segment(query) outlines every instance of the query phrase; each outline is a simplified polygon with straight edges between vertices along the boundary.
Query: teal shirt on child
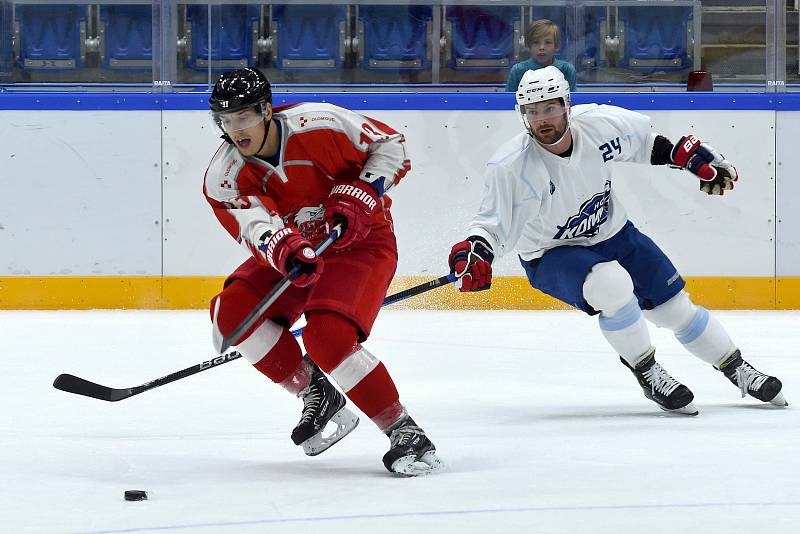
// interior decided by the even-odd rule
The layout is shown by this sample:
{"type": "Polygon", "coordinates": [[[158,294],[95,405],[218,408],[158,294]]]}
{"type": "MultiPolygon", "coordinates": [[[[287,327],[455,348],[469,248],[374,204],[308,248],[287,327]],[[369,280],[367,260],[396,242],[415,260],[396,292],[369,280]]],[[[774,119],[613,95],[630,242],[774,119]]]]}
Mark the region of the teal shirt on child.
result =
{"type": "MultiPolygon", "coordinates": [[[[544,67],[531,59],[529,59],[513,65],[510,71],[508,81],[506,87],[506,91],[515,92],[525,72],[529,70],[536,70],[544,67]]],[[[554,59],[553,65],[561,71],[564,75],[569,84],[571,91],[575,91],[576,85],[576,80],[577,76],[575,67],[571,63],[558,59],[554,59]]]]}

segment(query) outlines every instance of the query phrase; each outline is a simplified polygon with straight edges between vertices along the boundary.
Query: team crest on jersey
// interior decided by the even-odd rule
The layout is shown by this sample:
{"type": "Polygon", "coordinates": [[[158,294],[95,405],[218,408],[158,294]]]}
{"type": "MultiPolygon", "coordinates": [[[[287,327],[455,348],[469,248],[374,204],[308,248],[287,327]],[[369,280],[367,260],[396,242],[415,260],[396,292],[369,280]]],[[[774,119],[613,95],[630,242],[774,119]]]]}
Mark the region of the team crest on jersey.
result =
{"type": "MultiPolygon", "coordinates": [[[[305,207],[297,211],[293,218],[294,225],[297,229],[304,237],[312,242],[319,239],[327,234],[326,222],[324,218],[324,209],[322,205],[317,206],[305,207]]],[[[290,217],[285,217],[283,222],[288,224],[290,217]]]]}
{"type": "Polygon", "coordinates": [[[578,213],[569,217],[563,226],[557,226],[558,230],[553,239],[571,239],[579,237],[591,237],[596,235],[599,231],[600,226],[605,223],[608,217],[608,206],[611,189],[611,180],[606,180],[604,191],[594,195],[588,200],[581,205],[578,213]]]}

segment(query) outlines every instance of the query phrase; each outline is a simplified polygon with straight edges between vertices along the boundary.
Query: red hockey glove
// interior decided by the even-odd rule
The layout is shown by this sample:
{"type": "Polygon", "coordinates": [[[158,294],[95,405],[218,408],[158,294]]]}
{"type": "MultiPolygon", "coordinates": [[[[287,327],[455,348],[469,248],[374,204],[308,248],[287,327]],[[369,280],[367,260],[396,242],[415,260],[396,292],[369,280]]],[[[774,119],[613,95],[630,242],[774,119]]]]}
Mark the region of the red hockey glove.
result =
{"type": "Polygon", "coordinates": [[[485,290],[491,288],[492,270],[491,263],[494,257],[491,247],[483,238],[476,236],[471,236],[466,240],[455,244],[451,251],[448,262],[451,270],[458,278],[454,285],[462,292],[468,292],[485,290]]]}
{"type": "Polygon", "coordinates": [[[676,166],[690,171],[700,179],[700,190],[709,195],[723,195],[724,191],[733,189],[734,182],[738,180],[738,174],[734,166],[728,161],[711,146],[702,142],[693,135],[687,135],[680,138],[677,144],[675,144],[671,153],[671,159],[676,166]]]}
{"type": "Polygon", "coordinates": [[[333,248],[338,249],[345,248],[367,236],[370,230],[370,221],[378,206],[379,198],[375,189],[365,182],[359,180],[352,183],[337,184],[332,189],[329,196],[324,202],[325,216],[329,231],[336,223],[341,223],[343,227],[342,235],[332,244],[333,248]]]}
{"type": "Polygon", "coordinates": [[[258,247],[265,255],[268,262],[277,270],[285,275],[297,264],[301,265],[300,273],[291,281],[295,286],[304,287],[314,284],[319,278],[323,269],[323,260],[315,252],[310,242],[294,229],[287,227],[276,232],[263,244],[258,247]]]}

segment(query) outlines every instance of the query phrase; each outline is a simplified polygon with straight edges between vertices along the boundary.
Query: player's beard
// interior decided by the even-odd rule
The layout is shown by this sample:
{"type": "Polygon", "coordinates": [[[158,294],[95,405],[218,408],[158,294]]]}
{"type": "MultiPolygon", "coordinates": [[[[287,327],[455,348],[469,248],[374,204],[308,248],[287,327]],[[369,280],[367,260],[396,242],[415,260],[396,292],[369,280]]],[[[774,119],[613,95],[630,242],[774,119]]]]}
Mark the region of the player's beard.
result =
{"type": "Polygon", "coordinates": [[[556,143],[562,139],[566,132],[568,125],[564,114],[564,118],[557,121],[547,122],[541,125],[538,125],[533,131],[533,135],[538,142],[543,145],[551,145],[556,143]],[[558,122],[562,124],[557,124],[558,122]]]}

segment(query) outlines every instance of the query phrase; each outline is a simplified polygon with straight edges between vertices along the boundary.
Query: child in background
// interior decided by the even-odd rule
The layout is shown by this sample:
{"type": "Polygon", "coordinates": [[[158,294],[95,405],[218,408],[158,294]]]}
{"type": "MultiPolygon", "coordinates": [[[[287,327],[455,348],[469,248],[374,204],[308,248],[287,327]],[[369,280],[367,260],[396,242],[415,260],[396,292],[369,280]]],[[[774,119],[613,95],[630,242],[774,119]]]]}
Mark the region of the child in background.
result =
{"type": "Polygon", "coordinates": [[[568,82],[571,91],[575,91],[576,85],[576,69],[571,63],[554,58],[555,51],[561,48],[561,33],[559,27],[551,21],[546,19],[540,19],[533,22],[525,35],[525,45],[530,49],[530,59],[515,64],[510,71],[506,91],[515,92],[525,72],[542,68],[552,65],[561,71],[568,82]]]}

